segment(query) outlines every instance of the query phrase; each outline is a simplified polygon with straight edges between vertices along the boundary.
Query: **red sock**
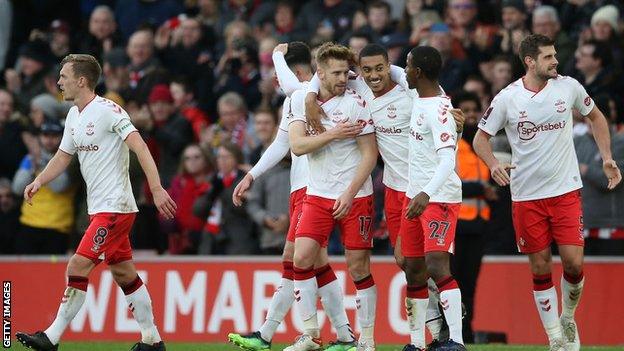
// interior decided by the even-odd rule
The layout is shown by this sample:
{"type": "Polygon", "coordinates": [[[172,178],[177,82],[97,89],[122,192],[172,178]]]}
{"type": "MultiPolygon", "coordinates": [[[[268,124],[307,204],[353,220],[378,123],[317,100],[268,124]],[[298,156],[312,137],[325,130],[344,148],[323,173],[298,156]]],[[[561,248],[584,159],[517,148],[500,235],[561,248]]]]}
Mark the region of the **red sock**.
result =
{"type": "Polygon", "coordinates": [[[424,285],[417,286],[413,285],[408,285],[407,288],[407,297],[409,298],[420,299],[424,299],[428,298],[429,294],[428,293],[428,284],[424,284],[424,285]]]}
{"type": "Polygon", "coordinates": [[[576,276],[571,275],[567,273],[564,270],[563,276],[565,280],[569,283],[574,285],[579,283],[583,280],[584,276],[584,272],[582,271],[576,276]]]}
{"type": "Polygon", "coordinates": [[[329,264],[326,265],[315,270],[315,272],[317,283],[318,288],[320,288],[328,284],[337,279],[335,274],[333,270],[329,264]]]}
{"type": "Polygon", "coordinates": [[[442,292],[447,290],[458,289],[458,285],[454,278],[451,276],[446,276],[436,281],[436,285],[438,288],[438,292],[442,292]]]}
{"type": "Polygon", "coordinates": [[[293,262],[285,261],[283,261],[283,271],[282,278],[290,280],[294,280],[293,262]]]}
{"type": "Polygon", "coordinates": [[[68,287],[71,287],[80,290],[87,292],[88,283],[88,279],[87,277],[75,276],[68,276],[68,287]]]}
{"type": "Polygon", "coordinates": [[[533,274],[533,283],[534,287],[533,290],[536,291],[540,291],[547,290],[553,287],[552,278],[552,274],[550,273],[546,273],[548,274],[536,275],[538,274],[533,274]]]}

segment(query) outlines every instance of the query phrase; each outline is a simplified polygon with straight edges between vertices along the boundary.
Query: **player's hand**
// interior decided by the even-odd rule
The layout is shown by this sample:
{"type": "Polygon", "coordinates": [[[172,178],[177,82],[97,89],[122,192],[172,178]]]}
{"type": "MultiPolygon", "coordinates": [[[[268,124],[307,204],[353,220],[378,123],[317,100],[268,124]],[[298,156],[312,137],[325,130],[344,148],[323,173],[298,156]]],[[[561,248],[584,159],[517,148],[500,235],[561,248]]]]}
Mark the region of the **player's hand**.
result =
{"type": "Polygon", "coordinates": [[[510,184],[510,170],[516,168],[515,166],[507,163],[499,163],[490,169],[492,179],[494,179],[498,185],[502,186],[506,186],[510,184]]]}
{"type": "Polygon", "coordinates": [[[236,206],[242,206],[242,199],[247,191],[251,186],[253,182],[253,177],[251,174],[247,173],[241,181],[237,185],[234,190],[232,197],[233,204],[236,206]]]}
{"type": "Polygon", "coordinates": [[[606,176],[608,180],[608,189],[611,190],[615,188],[619,184],[622,179],[622,176],[616,162],[612,159],[603,162],[603,169],[606,176]]]}
{"type": "Polygon", "coordinates": [[[280,43],[274,48],[273,52],[280,52],[284,55],[286,55],[288,51],[288,44],[286,43],[280,43]]]}
{"type": "Polygon", "coordinates": [[[344,122],[339,123],[333,128],[328,131],[334,139],[343,139],[354,138],[358,136],[363,130],[363,126],[358,123],[344,122]]]}
{"type": "Polygon", "coordinates": [[[32,205],[32,199],[33,197],[38,191],[41,187],[42,186],[40,182],[36,179],[34,181],[27,185],[24,191],[24,200],[30,205],[32,205]]]}
{"type": "Polygon", "coordinates": [[[406,212],[406,219],[412,219],[422,214],[427,206],[429,202],[430,198],[426,193],[422,192],[416,195],[413,199],[411,199],[408,205],[406,212]]]}
{"type": "Polygon", "coordinates": [[[465,120],[465,116],[463,112],[459,109],[455,108],[448,111],[452,114],[456,124],[456,129],[457,133],[462,133],[463,131],[465,120]]]}
{"type": "Polygon", "coordinates": [[[317,93],[309,92],[305,98],[305,109],[306,121],[308,125],[311,129],[317,133],[325,132],[325,129],[321,123],[321,119],[326,117],[325,113],[322,109],[317,102],[317,93]]]}
{"type": "Polygon", "coordinates": [[[177,209],[177,205],[175,203],[171,198],[165,189],[161,187],[157,188],[159,189],[152,190],[153,197],[155,206],[156,206],[160,214],[166,219],[173,219],[175,215],[177,209]]]}
{"type": "Polygon", "coordinates": [[[334,212],[332,214],[334,219],[338,220],[344,218],[349,212],[352,206],[353,200],[354,195],[352,195],[345,191],[336,199],[333,208],[334,212]]]}

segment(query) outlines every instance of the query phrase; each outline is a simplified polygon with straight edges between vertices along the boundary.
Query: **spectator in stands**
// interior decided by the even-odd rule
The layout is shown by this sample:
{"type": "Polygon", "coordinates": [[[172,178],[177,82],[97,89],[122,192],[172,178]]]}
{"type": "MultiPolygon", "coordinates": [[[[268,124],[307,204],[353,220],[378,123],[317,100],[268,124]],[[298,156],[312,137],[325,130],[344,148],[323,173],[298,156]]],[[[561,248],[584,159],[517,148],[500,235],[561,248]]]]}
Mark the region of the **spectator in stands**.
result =
{"type": "MultiPolygon", "coordinates": [[[[482,24],[477,21],[477,2],[474,0],[450,0],[448,8],[448,17],[447,22],[449,23],[451,35],[453,39],[452,46],[452,54],[454,58],[464,59],[467,55],[476,61],[487,59],[486,53],[490,48],[493,43],[497,27],[495,26],[482,24]]],[[[423,24],[411,35],[423,36],[419,32],[428,27],[423,24]]]]}
{"type": "Polygon", "coordinates": [[[245,206],[237,207],[232,203],[232,194],[236,185],[243,177],[245,173],[239,168],[243,161],[243,155],[240,148],[236,145],[231,143],[225,143],[218,147],[216,161],[218,173],[213,176],[210,189],[197,199],[193,207],[193,215],[203,218],[208,218],[207,230],[203,232],[199,252],[201,254],[213,254],[246,255],[257,253],[258,249],[253,222],[247,213],[245,206]]]}
{"type": "Polygon", "coordinates": [[[112,49],[121,45],[121,38],[117,29],[117,25],[114,14],[111,8],[105,5],[101,5],[94,8],[90,16],[88,26],[88,31],[79,36],[80,39],[78,43],[80,52],[92,55],[100,60],[112,49]]]}
{"type": "Polygon", "coordinates": [[[274,20],[273,36],[276,38],[278,42],[287,42],[304,39],[306,38],[295,32],[295,14],[293,4],[289,1],[279,1],[276,6],[274,20]]]}
{"type": "Polygon", "coordinates": [[[273,255],[281,255],[283,250],[289,225],[289,211],[288,200],[290,195],[289,191],[289,187],[285,186],[290,184],[290,163],[286,160],[282,160],[279,164],[266,172],[263,176],[258,178],[253,184],[248,196],[246,205],[248,215],[253,219],[260,229],[260,247],[262,254],[273,255]]]}
{"type": "Polygon", "coordinates": [[[540,34],[546,36],[555,41],[555,45],[557,52],[556,56],[559,63],[559,67],[563,68],[573,57],[576,45],[570,38],[566,32],[561,30],[561,25],[557,11],[554,7],[548,5],[544,5],[536,8],[533,13],[532,18],[532,30],[534,34],[540,34]]]}
{"type": "Polygon", "coordinates": [[[391,34],[385,35],[380,38],[380,44],[386,48],[388,53],[388,61],[393,64],[399,66],[404,67],[406,60],[406,47],[409,43],[409,38],[406,34],[397,32],[391,34]]]}
{"type": "Polygon", "coordinates": [[[71,28],[67,22],[59,19],[56,19],[51,22],[49,30],[50,44],[50,48],[53,55],[54,56],[53,61],[55,62],[59,62],[67,55],[71,52],[72,46],[73,44],[71,40],[70,33],[71,28]]]}
{"type": "Polygon", "coordinates": [[[272,110],[268,108],[261,108],[255,111],[254,118],[254,126],[255,134],[261,143],[251,151],[250,158],[250,164],[256,164],[268,146],[270,145],[274,138],[277,131],[278,121],[276,113],[272,110]]]}
{"type": "Polygon", "coordinates": [[[193,142],[193,133],[192,126],[185,117],[177,113],[173,103],[174,101],[168,86],[163,84],[155,85],[149,96],[149,108],[153,117],[154,125],[153,134],[158,147],[157,156],[159,173],[163,187],[169,187],[172,178],[176,172],[179,163],[180,157],[185,147],[193,142]]]}
{"type": "Polygon", "coordinates": [[[174,105],[178,113],[182,115],[191,125],[193,130],[194,140],[196,142],[198,141],[202,132],[208,126],[208,118],[204,112],[199,108],[194,96],[194,91],[193,87],[187,78],[183,77],[177,77],[172,80],[169,87],[174,101],[174,105]]]}
{"type": "Polygon", "coordinates": [[[491,73],[491,96],[495,96],[510,83],[512,82],[512,64],[509,59],[505,56],[497,56],[493,61],[491,73]]]}
{"type": "MultiPolygon", "coordinates": [[[[357,31],[366,33],[370,36],[373,42],[379,43],[382,36],[391,34],[396,31],[396,27],[391,18],[391,10],[390,6],[387,2],[380,0],[375,0],[367,6],[367,24],[357,30],[357,31]]],[[[353,33],[349,32],[343,36],[342,42],[346,41],[353,33]]]]}
{"type": "Polygon", "coordinates": [[[127,40],[142,26],[148,24],[154,27],[158,27],[167,20],[182,13],[183,9],[179,1],[173,0],[159,0],[155,1],[133,0],[116,1],[115,15],[122,37],[127,40]]]}
{"type": "Polygon", "coordinates": [[[219,16],[219,4],[217,0],[198,0],[197,4],[199,12],[196,18],[201,22],[203,26],[212,28],[213,29],[215,28],[218,22],[219,16]]]}
{"type": "MultiPolygon", "coordinates": [[[[31,205],[25,202],[22,206],[20,220],[21,226],[15,242],[15,251],[19,254],[63,254],[67,251],[69,235],[74,226],[74,203],[75,189],[69,175],[69,170],[66,170],[55,179],[39,189],[38,196],[38,201],[31,205]]],[[[23,159],[20,166],[13,179],[12,190],[17,195],[23,195],[24,190],[44,168],[57,151],[63,134],[63,128],[58,121],[51,119],[42,124],[39,138],[40,146],[40,154],[35,156],[28,155],[23,159]]]]}
{"type": "Polygon", "coordinates": [[[424,30],[429,28],[434,23],[442,22],[442,19],[437,11],[430,9],[423,8],[425,4],[423,0],[407,0],[404,7],[402,17],[398,24],[397,29],[402,32],[411,35],[410,45],[417,45],[421,38],[420,34],[424,30]]]}
{"type": "Polygon", "coordinates": [[[128,68],[129,60],[125,52],[122,48],[114,48],[104,54],[102,67],[103,75],[103,96],[115,102],[125,108],[127,98],[129,97],[130,81],[129,70],[128,68]]]}
{"type": "Polygon", "coordinates": [[[236,92],[243,96],[247,105],[251,109],[255,109],[258,105],[262,97],[258,85],[261,80],[259,68],[259,63],[258,52],[253,41],[245,40],[237,40],[232,43],[232,51],[226,52],[227,58],[220,76],[215,85],[215,95],[220,96],[228,92],[236,92]]]}
{"type": "Polygon", "coordinates": [[[11,188],[11,181],[5,178],[0,178],[0,227],[3,230],[0,230],[0,254],[15,254],[14,246],[15,237],[18,231],[19,225],[19,217],[20,211],[11,188]]]}
{"type": "Polygon", "coordinates": [[[128,100],[134,100],[141,104],[145,103],[153,87],[158,84],[167,83],[167,73],[162,67],[159,61],[154,55],[154,37],[151,31],[147,30],[140,30],[132,34],[128,42],[127,49],[127,54],[130,60],[129,71],[130,78],[129,85],[130,88],[128,100]]]}
{"type": "Polygon", "coordinates": [[[613,58],[611,50],[607,43],[591,40],[580,45],[575,54],[576,63],[575,68],[579,71],[575,76],[585,88],[590,96],[596,96],[604,94],[611,95],[623,84],[619,81],[619,72],[612,70],[612,62],[613,58]]]}
{"type": "Polygon", "coordinates": [[[463,112],[465,116],[464,130],[458,144],[457,166],[456,170],[462,182],[462,200],[457,225],[455,242],[456,250],[451,259],[451,267],[462,292],[462,301],[466,308],[466,315],[463,320],[463,328],[464,342],[475,342],[472,327],[475,291],[484,249],[487,226],[490,215],[490,210],[487,201],[497,199],[496,188],[489,183],[490,177],[490,172],[487,166],[476,154],[472,148],[472,141],[478,129],[477,125],[482,114],[480,100],[476,94],[467,92],[459,92],[452,98],[452,104],[463,112]]]}
{"type": "Polygon", "coordinates": [[[193,91],[197,92],[198,101],[202,101],[202,109],[214,109],[214,97],[213,92],[214,78],[212,70],[213,66],[213,53],[211,49],[214,45],[206,35],[198,19],[188,18],[181,21],[178,27],[172,28],[166,23],[158,29],[155,42],[159,57],[172,75],[177,76],[183,76],[193,82],[193,91]]]}
{"type": "Polygon", "coordinates": [[[37,95],[46,92],[46,88],[44,83],[44,79],[52,59],[52,55],[48,43],[42,40],[37,40],[26,42],[20,47],[19,54],[19,64],[15,67],[20,67],[20,71],[11,68],[5,70],[5,76],[6,86],[8,90],[15,94],[16,100],[16,108],[24,113],[26,113],[30,104],[30,100],[37,95]]]}
{"type": "MultiPolygon", "coordinates": [[[[587,237],[586,248],[588,254],[621,255],[624,250],[624,229],[624,188],[621,184],[611,191],[606,190],[608,182],[602,170],[603,166],[598,147],[593,138],[590,126],[586,134],[575,138],[574,142],[579,164],[581,177],[583,181],[583,188],[581,189],[583,210],[583,223],[587,237]],[[619,240],[607,240],[609,239],[621,239],[619,240]]],[[[619,167],[624,165],[624,132],[616,130],[612,124],[611,133],[611,148],[613,157],[619,167]]],[[[606,111],[607,120],[611,123],[610,109],[606,106],[600,109],[606,111]]],[[[601,96],[595,96],[597,105],[601,101],[601,96]]],[[[608,105],[608,102],[600,104],[608,105]]]]}
{"type": "Polygon", "coordinates": [[[222,35],[226,29],[228,25],[234,21],[250,22],[253,16],[260,6],[261,1],[249,0],[229,0],[227,1],[222,1],[219,11],[219,15],[216,30],[218,35],[222,35]]]}
{"type": "Polygon", "coordinates": [[[357,32],[352,33],[346,44],[355,54],[357,57],[361,50],[367,45],[371,42],[371,38],[367,33],[359,31],[355,31],[357,32]]]}
{"type": "Polygon", "coordinates": [[[618,69],[622,69],[622,59],[624,59],[624,51],[622,45],[620,33],[620,13],[617,7],[613,5],[608,5],[600,8],[592,15],[591,22],[591,37],[598,41],[603,42],[609,46],[612,52],[613,57],[618,66],[618,69]]]}
{"type": "Polygon", "coordinates": [[[491,91],[489,83],[480,76],[478,75],[470,75],[466,80],[463,86],[463,90],[469,92],[475,93],[479,98],[482,106],[489,106],[492,99],[491,91]]]}
{"type": "Polygon", "coordinates": [[[18,122],[11,120],[14,113],[14,102],[13,95],[7,90],[0,88],[0,150],[3,150],[0,153],[0,178],[12,179],[23,157],[28,152],[22,140],[22,128],[18,122]]]}
{"type": "Polygon", "coordinates": [[[527,18],[526,7],[523,0],[503,0],[501,6],[502,27],[495,39],[493,50],[495,54],[500,54],[507,55],[510,59],[512,63],[513,73],[513,78],[518,78],[523,75],[525,71],[523,65],[518,56],[520,42],[527,36],[531,34],[526,25],[527,18]]]}
{"type": "Polygon", "coordinates": [[[161,227],[165,232],[168,238],[168,253],[173,254],[197,254],[203,228],[206,221],[204,217],[198,217],[193,214],[192,208],[197,198],[210,189],[210,180],[213,170],[213,165],[210,157],[198,144],[191,144],[185,148],[181,158],[178,173],[173,179],[168,190],[171,197],[178,205],[177,216],[171,220],[165,220],[161,218],[161,227]]]}
{"type": "Polygon", "coordinates": [[[335,40],[350,29],[353,17],[356,11],[362,9],[361,3],[353,0],[310,0],[300,10],[296,23],[296,30],[300,31],[308,38],[312,38],[317,36],[331,40],[335,40]]]}
{"type": "Polygon", "coordinates": [[[461,88],[469,74],[473,69],[469,61],[452,57],[452,39],[449,28],[445,23],[435,23],[430,29],[430,33],[428,39],[429,45],[437,49],[440,53],[442,57],[443,63],[439,79],[441,85],[447,93],[451,94],[461,88]]]}
{"type": "Polygon", "coordinates": [[[217,105],[219,118],[217,122],[207,129],[202,135],[202,144],[210,149],[215,150],[222,144],[227,143],[232,143],[241,148],[247,147],[248,140],[247,131],[247,108],[245,102],[239,94],[232,92],[225,94],[219,98],[217,105]]]}

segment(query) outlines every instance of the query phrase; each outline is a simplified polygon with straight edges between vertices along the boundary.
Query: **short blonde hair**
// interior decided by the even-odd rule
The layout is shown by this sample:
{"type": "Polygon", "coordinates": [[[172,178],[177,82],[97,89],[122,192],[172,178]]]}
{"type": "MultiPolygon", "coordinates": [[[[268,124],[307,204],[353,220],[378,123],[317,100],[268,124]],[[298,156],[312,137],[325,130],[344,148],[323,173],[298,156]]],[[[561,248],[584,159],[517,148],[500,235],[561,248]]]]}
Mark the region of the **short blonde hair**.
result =
{"type": "Polygon", "coordinates": [[[100,65],[98,61],[93,56],[85,54],[69,54],[63,59],[61,63],[62,68],[65,64],[72,63],[72,70],[74,74],[77,78],[81,77],[85,77],[91,90],[94,90],[99,80],[102,70],[100,65]]]}
{"type": "Polygon", "coordinates": [[[350,64],[354,63],[354,54],[348,47],[330,42],[326,42],[321,45],[318,49],[316,56],[316,60],[317,66],[325,66],[331,58],[332,59],[346,61],[350,64]]]}

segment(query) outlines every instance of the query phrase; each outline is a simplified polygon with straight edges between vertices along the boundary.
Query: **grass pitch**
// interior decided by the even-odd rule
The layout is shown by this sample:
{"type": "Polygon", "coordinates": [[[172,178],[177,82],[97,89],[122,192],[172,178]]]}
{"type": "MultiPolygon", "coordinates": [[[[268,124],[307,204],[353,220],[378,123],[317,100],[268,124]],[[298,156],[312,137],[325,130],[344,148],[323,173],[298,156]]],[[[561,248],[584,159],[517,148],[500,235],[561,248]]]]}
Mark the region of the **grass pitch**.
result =
{"type": "MultiPolygon", "coordinates": [[[[64,342],[59,346],[59,351],[128,351],[133,344],[129,343],[100,342],[64,342]]],[[[235,351],[240,349],[230,344],[183,343],[167,343],[166,347],[168,351],[235,351]]],[[[547,345],[534,346],[536,345],[526,346],[490,345],[468,345],[467,349],[471,351],[543,351],[547,350],[547,345]]],[[[582,346],[583,351],[610,351],[623,350],[624,346],[614,347],[598,347],[582,346]]],[[[377,351],[400,351],[404,345],[377,345],[377,351]]],[[[28,350],[15,340],[11,349],[20,350],[28,350]]],[[[281,344],[277,344],[272,347],[272,351],[279,351],[288,345],[281,344]]]]}

